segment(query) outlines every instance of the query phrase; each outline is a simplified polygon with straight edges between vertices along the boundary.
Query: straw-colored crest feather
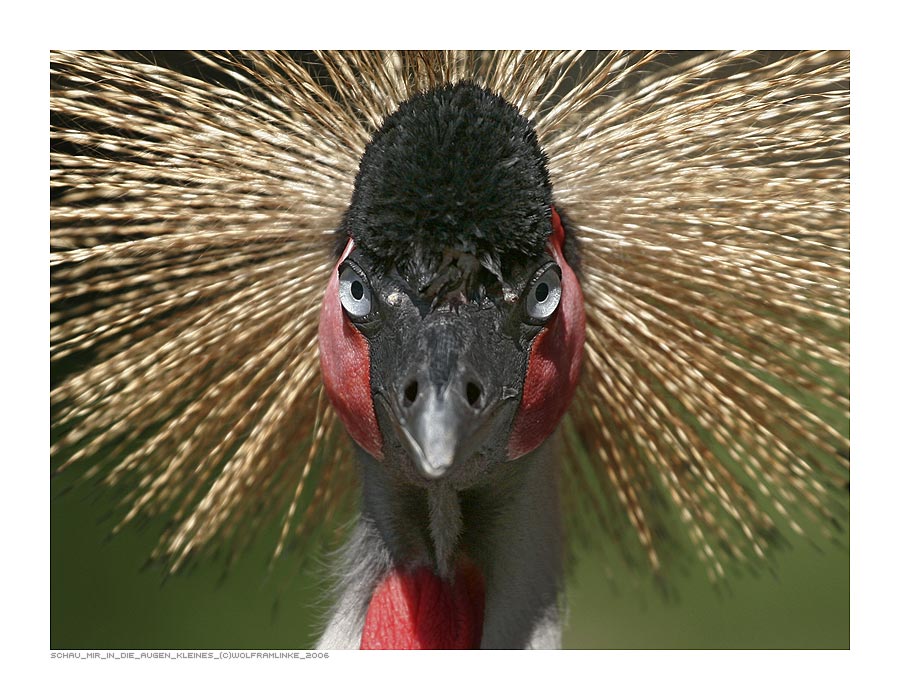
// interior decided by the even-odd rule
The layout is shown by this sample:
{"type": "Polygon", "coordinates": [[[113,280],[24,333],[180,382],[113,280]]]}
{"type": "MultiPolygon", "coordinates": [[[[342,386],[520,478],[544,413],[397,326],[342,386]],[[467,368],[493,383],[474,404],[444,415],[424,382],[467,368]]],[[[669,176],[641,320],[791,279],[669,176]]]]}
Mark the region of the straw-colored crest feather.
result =
{"type": "Polygon", "coordinates": [[[594,518],[625,547],[643,550],[653,571],[664,571],[669,549],[685,535],[715,580],[731,561],[750,564],[766,556],[779,527],[829,529],[846,515],[849,460],[849,55],[838,52],[806,52],[776,56],[722,52],[675,57],[655,52],[320,52],[303,58],[277,53],[195,54],[183,72],[116,54],[57,52],[51,55],[51,360],[56,372],[51,393],[54,466],[93,465],[87,473],[125,488],[123,525],[140,516],[167,515],[172,524],[157,552],[173,568],[217,540],[241,548],[264,521],[280,519],[284,542],[314,543],[322,525],[346,518],[355,492],[352,448],[321,390],[316,333],[321,298],[335,259],[336,230],[350,199],[359,160],[371,133],[405,98],[431,86],[468,79],[503,96],[533,120],[548,160],[555,200],[578,242],[587,320],[585,364],[579,392],[565,424],[566,486],[573,534],[594,518]]]}

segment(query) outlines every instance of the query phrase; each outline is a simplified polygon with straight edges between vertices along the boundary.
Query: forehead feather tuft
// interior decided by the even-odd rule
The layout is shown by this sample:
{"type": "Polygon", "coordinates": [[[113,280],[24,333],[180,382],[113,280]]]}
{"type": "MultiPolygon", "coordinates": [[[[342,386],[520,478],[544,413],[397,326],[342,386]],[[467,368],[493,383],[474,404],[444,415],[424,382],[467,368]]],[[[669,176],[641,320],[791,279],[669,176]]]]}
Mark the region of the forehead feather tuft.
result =
{"type": "Polygon", "coordinates": [[[541,255],[551,232],[550,213],[552,193],[544,155],[532,125],[509,102],[471,83],[460,83],[420,93],[402,104],[374,135],[361,160],[352,202],[345,219],[345,231],[381,265],[408,270],[418,283],[426,285],[446,267],[448,257],[474,257],[496,276],[508,265],[541,255]]]}

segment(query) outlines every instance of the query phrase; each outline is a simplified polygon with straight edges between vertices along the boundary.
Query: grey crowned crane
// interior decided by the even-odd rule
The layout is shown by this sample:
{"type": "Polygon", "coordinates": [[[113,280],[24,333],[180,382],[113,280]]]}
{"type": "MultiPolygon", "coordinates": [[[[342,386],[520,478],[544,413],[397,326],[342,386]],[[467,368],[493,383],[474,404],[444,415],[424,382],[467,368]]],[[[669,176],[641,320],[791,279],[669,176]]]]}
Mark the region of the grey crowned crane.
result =
{"type": "Polygon", "coordinates": [[[807,52],[770,58],[721,52],[672,58],[651,52],[617,52],[587,58],[580,52],[325,52],[306,60],[275,53],[197,54],[181,72],[122,55],[58,52],[51,58],[51,362],[82,361],[51,390],[55,467],[80,466],[112,485],[129,484],[121,526],[139,517],[168,514],[172,524],[154,555],[174,570],[217,541],[240,548],[261,523],[280,518],[282,539],[310,547],[358,502],[356,525],[341,550],[340,581],[320,646],[332,648],[551,648],[560,646],[566,543],[580,523],[596,521],[661,577],[675,556],[674,533],[683,533],[715,581],[729,568],[766,560],[781,527],[822,526],[824,537],[845,512],[848,471],[849,186],[848,55],[807,52]]]}

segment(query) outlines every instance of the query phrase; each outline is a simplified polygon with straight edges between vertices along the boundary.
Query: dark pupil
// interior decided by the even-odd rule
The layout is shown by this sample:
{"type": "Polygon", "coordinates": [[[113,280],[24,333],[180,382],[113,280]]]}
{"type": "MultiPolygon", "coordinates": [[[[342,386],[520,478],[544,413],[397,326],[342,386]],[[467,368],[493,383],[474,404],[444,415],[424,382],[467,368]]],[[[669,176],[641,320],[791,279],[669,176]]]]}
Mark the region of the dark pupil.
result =
{"type": "Polygon", "coordinates": [[[364,289],[362,283],[358,280],[356,280],[351,283],[351,289],[350,287],[351,294],[357,301],[362,299],[364,295],[364,289]]]}
{"type": "Polygon", "coordinates": [[[549,289],[547,283],[541,282],[537,287],[535,291],[535,296],[538,302],[544,302],[549,295],[549,289]]]}

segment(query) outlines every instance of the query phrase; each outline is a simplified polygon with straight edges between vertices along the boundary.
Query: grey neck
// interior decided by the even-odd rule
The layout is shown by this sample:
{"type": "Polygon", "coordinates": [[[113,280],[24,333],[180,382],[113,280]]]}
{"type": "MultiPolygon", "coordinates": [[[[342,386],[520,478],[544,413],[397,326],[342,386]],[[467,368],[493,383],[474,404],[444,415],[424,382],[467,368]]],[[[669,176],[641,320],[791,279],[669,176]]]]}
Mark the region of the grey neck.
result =
{"type": "Polygon", "coordinates": [[[477,486],[459,492],[441,480],[424,488],[393,480],[384,467],[365,455],[359,459],[363,481],[361,518],[341,556],[337,604],[319,645],[324,648],[358,648],[366,611],[374,589],[391,569],[427,566],[444,578],[452,577],[458,557],[465,555],[478,566],[485,578],[485,615],[482,643],[483,648],[558,648],[560,644],[559,610],[562,590],[562,532],[558,491],[558,466],[555,438],[550,440],[537,450],[514,462],[492,466],[490,478],[477,486]]]}

